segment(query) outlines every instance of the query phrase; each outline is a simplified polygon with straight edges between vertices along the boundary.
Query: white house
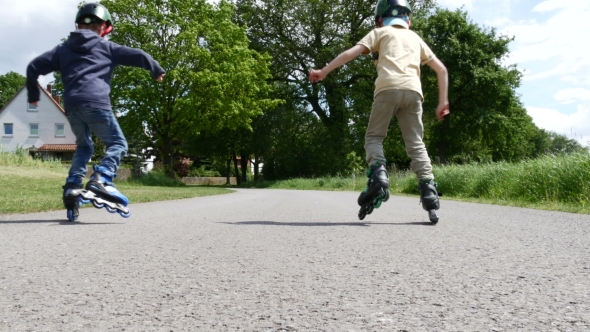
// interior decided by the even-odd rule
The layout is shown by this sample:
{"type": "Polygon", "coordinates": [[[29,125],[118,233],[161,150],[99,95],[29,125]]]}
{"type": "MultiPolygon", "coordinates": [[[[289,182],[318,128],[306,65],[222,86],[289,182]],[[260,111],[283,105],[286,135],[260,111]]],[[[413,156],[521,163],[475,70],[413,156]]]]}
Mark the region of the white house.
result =
{"type": "Polygon", "coordinates": [[[38,85],[41,91],[39,105],[32,105],[27,102],[27,91],[24,86],[0,111],[0,150],[14,152],[18,147],[28,149],[31,155],[39,154],[43,157],[55,157],[65,160],[71,160],[76,147],[74,135],[59,101],[59,97],[53,98],[51,94],[51,84],[47,90],[38,85]]]}

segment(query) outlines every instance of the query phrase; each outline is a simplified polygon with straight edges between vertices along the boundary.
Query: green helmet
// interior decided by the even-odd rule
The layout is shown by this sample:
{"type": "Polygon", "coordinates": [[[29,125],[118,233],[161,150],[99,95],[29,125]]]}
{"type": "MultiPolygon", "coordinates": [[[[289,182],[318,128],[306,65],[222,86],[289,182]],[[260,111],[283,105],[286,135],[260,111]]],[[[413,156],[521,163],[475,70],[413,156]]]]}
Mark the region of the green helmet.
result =
{"type": "Polygon", "coordinates": [[[75,24],[86,24],[106,22],[108,27],[112,26],[112,19],[110,14],[106,7],[98,3],[88,3],[81,6],[78,11],[76,17],[75,24]]]}
{"type": "Polygon", "coordinates": [[[412,13],[412,9],[407,0],[378,0],[375,11],[375,21],[381,18],[403,16],[408,16],[412,13]]]}

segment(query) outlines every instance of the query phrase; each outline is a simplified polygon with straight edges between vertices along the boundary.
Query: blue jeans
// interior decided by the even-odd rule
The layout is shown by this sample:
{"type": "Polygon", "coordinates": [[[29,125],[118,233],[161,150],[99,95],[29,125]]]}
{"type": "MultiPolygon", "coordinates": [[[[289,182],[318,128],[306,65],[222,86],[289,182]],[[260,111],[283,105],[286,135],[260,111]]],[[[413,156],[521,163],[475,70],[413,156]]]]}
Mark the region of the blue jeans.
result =
{"type": "Polygon", "coordinates": [[[82,182],[87,172],[87,164],[90,160],[94,152],[94,146],[90,136],[93,132],[106,146],[106,151],[105,155],[100,162],[100,166],[107,168],[112,172],[115,173],[119,167],[122,157],[126,155],[128,147],[127,142],[121,129],[112,111],[86,107],[68,107],[66,110],[66,116],[76,137],[77,148],[73,156],[72,164],[66,182],[82,182]]]}

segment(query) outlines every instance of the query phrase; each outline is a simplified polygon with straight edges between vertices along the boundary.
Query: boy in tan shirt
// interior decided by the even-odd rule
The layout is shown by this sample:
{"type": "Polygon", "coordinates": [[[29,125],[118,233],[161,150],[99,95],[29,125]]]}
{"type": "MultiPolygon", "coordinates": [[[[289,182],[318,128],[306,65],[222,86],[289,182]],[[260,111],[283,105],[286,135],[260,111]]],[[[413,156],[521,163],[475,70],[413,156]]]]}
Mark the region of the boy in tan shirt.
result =
{"type": "Polygon", "coordinates": [[[408,155],[411,159],[411,169],[418,176],[422,207],[429,212],[430,221],[435,224],[439,221],[435,212],[440,206],[432,172],[432,166],[423,141],[422,105],[423,99],[420,78],[420,66],[426,64],[436,72],[438,81],[439,101],[436,111],[436,117],[441,121],[449,113],[448,92],[448,78],[446,68],[419,36],[409,29],[411,8],[406,0],[379,0],[376,7],[375,18],[377,28],[371,31],[353,47],[343,52],[322,69],[311,70],[309,79],[313,83],[323,80],[331,71],[351,61],[361,54],[374,54],[378,75],[375,84],[374,100],[365,137],[366,160],[369,166],[367,187],[358,198],[358,203],[361,207],[358,215],[361,220],[389,198],[389,182],[382,142],[386,136],[391,119],[395,115],[398,120],[408,155]]]}

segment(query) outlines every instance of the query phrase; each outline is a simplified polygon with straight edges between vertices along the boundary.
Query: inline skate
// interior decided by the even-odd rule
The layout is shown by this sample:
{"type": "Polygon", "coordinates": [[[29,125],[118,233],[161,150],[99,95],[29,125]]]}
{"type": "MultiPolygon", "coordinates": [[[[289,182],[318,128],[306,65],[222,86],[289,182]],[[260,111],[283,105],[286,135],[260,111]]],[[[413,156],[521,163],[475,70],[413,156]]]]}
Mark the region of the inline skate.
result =
{"type": "Polygon", "coordinates": [[[122,217],[127,218],[129,217],[131,213],[127,206],[129,202],[128,198],[125,196],[114,187],[113,180],[116,174],[107,169],[106,167],[94,165],[94,172],[91,176],[89,182],[85,185],[86,190],[80,190],[74,193],[79,195],[80,202],[83,204],[87,204],[92,203],[95,208],[104,208],[110,213],[119,213],[122,217]]]}
{"type": "Polygon", "coordinates": [[[79,216],[79,208],[81,205],[78,195],[78,191],[83,189],[82,184],[77,182],[67,182],[62,188],[64,189],[62,199],[65,207],[67,211],[67,217],[68,221],[72,222],[77,220],[79,216]]]}
{"type": "Polygon", "coordinates": [[[436,188],[436,183],[430,179],[420,180],[419,184],[420,196],[421,203],[423,208],[428,212],[430,221],[434,225],[438,224],[439,218],[436,212],[440,207],[439,200],[439,196],[443,194],[439,194],[436,188]]]}
{"type": "Polygon", "coordinates": [[[367,176],[369,179],[367,183],[367,187],[361,193],[357,200],[358,203],[361,207],[358,213],[359,220],[363,220],[367,214],[371,214],[375,208],[379,208],[383,202],[386,202],[389,198],[390,194],[388,189],[389,187],[389,181],[388,174],[384,165],[376,164],[371,166],[367,172],[367,176]]]}

